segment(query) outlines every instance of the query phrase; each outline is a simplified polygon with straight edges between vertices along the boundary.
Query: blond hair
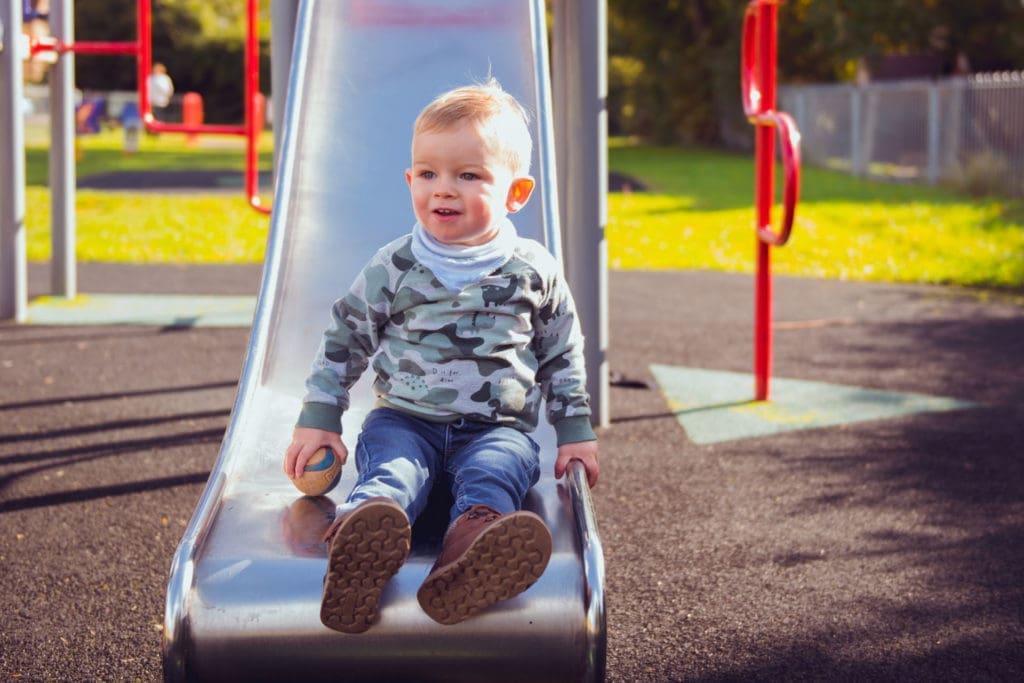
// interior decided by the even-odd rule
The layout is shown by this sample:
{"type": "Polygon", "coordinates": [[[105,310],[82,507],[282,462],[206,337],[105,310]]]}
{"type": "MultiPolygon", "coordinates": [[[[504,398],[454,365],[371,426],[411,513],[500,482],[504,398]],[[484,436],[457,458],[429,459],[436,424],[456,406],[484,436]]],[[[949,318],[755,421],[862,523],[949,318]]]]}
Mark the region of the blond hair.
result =
{"type": "Polygon", "coordinates": [[[528,125],[529,117],[524,107],[493,78],[483,83],[459,87],[441,94],[423,109],[414,123],[414,133],[448,130],[462,122],[468,122],[478,126],[481,132],[490,142],[498,154],[504,158],[514,175],[520,176],[528,174],[532,152],[532,141],[528,125]]]}

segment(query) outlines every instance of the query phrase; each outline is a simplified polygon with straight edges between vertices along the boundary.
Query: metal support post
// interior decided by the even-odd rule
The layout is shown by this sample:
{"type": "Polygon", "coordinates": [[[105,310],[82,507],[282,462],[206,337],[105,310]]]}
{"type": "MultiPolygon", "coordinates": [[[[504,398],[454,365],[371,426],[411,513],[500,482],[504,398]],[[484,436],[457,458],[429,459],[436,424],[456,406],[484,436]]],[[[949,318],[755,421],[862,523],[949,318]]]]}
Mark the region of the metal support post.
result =
{"type": "Polygon", "coordinates": [[[22,3],[14,0],[0,0],[0,22],[5,28],[5,42],[0,54],[0,246],[0,319],[12,319],[22,323],[27,317],[27,279],[25,221],[24,89],[22,79],[22,59],[20,38],[22,33],[22,3]]]}
{"type": "Polygon", "coordinates": [[[927,180],[930,185],[936,185],[938,181],[940,168],[940,156],[941,152],[940,143],[941,118],[939,88],[937,84],[931,82],[927,87],[928,114],[927,131],[927,180]]]}
{"type": "Polygon", "coordinates": [[[606,1],[565,0],[556,18],[556,39],[563,42],[552,51],[557,81],[555,85],[560,137],[558,162],[562,201],[563,256],[567,279],[577,305],[586,342],[586,362],[593,424],[606,427],[610,422],[608,397],[607,246],[605,235],[607,219],[607,113],[606,108],[607,22],[606,1]]]}
{"type": "MultiPolygon", "coordinates": [[[[755,355],[754,364],[756,400],[767,400],[771,370],[771,344],[772,288],[770,261],[770,244],[758,239],[757,246],[757,260],[755,306],[755,355]]],[[[776,107],[776,63],[777,55],[776,32],[776,3],[764,2],[757,6],[758,44],[756,48],[762,111],[774,111],[776,107]]],[[[771,210],[774,198],[775,127],[765,125],[757,125],[755,141],[756,167],[755,171],[757,184],[756,205],[758,227],[771,225],[771,210]]]]}
{"type": "Polygon", "coordinates": [[[862,176],[866,174],[867,166],[863,132],[863,113],[864,87],[857,85],[850,89],[851,122],[850,127],[850,156],[852,173],[856,176],[862,176]]]}
{"type": "MultiPolygon", "coordinates": [[[[49,177],[51,216],[51,294],[73,299],[77,294],[76,251],[76,218],[75,214],[76,180],[74,101],[74,53],[69,51],[62,54],[50,70],[50,98],[51,142],[49,156],[49,177]]],[[[52,0],[50,14],[50,27],[52,36],[66,44],[74,43],[72,0],[52,0]]]]}
{"type": "Polygon", "coordinates": [[[755,125],[755,189],[757,230],[757,267],[755,278],[754,354],[755,400],[768,400],[772,353],[771,344],[772,291],[770,247],[786,245],[790,235],[799,194],[800,160],[798,127],[790,115],[776,110],[777,5],[780,0],[750,0],[744,18],[741,63],[741,88],[744,110],[751,124],[755,125]],[[780,231],[772,231],[771,211],[774,200],[774,172],[776,132],[780,139],[784,170],[783,214],[780,231]]]}
{"type": "Polygon", "coordinates": [[[276,181],[281,139],[283,135],[288,85],[290,81],[291,61],[298,7],[298,0],[272,0],[271,11],[271,60],[272,122],[274,139],[273,154],[274,177],[276,181]]]}

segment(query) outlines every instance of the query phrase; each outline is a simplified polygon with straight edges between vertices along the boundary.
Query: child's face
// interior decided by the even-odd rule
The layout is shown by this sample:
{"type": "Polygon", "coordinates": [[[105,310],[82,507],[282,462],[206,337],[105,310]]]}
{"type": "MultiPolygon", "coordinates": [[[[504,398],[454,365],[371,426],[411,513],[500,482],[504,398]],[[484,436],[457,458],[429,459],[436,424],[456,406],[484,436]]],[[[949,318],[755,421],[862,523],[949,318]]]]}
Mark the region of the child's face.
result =
{"type": "Polygon", "coordinates": [[[497,234],[500,220],[509,212],[516,212],[527,202],[534,185],[533,178],[515,177],[508,165],[492,148],[475,124],[464,122],[449,129],[419,132],[414,135],[412,147],[412,167],[406,171],[406,179],[410,189],[414,212],[417,219],[434,239],[448,245],[476,246],[488,242],[497,234]]]}

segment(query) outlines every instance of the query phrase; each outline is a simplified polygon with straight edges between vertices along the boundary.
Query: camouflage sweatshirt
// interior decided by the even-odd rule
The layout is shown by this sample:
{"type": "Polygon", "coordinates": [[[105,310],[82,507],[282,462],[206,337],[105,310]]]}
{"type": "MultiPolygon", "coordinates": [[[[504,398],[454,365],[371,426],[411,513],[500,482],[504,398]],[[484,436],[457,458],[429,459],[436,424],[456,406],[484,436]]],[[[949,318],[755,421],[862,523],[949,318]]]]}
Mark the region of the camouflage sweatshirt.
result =
{"type": "Polygon", "coordinates": [[[547,417],[556,429],[558,444],[596,439],[591,426],[583,356],[583,340],[572,299],[557,262],[541,244],[527,238],[518,238],[511,258],[488,276],[457,293],[444,287],[429,269],[414,258],[409,234],[381,248],[357,277],[348,293],[332,306],[332,323],[326,330],[305,387],[307,391],[297,425],[341,432],[340,416],[349,407],[349,390],[372,362],[376,376],[373,386],[379,404],[433,421],[447,422],[462,418],[504,424],[529,432],[537,427],[541,398],[546,399],[547,417]]]}

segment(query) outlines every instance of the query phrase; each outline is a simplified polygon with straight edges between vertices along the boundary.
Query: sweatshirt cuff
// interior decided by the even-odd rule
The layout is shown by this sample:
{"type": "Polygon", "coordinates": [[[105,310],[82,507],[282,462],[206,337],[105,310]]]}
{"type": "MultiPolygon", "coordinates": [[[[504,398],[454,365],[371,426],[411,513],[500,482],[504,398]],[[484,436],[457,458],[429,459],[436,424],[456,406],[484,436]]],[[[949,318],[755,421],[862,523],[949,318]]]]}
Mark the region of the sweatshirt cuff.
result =
{"type": "Polygon", "coordinates": [[[569,443],[598,440],[591,424],[589,415],[581,415],[563,418],[554,423],[558,446],[569,443]]]}
{"type": "Polygon", "coordinates": [[[337,406],[328,404],[312,403],[303,403],[296,425],[298,427],[308,427],[338,433],[342,432],[341,422],[342,410],[337,406]]]}

